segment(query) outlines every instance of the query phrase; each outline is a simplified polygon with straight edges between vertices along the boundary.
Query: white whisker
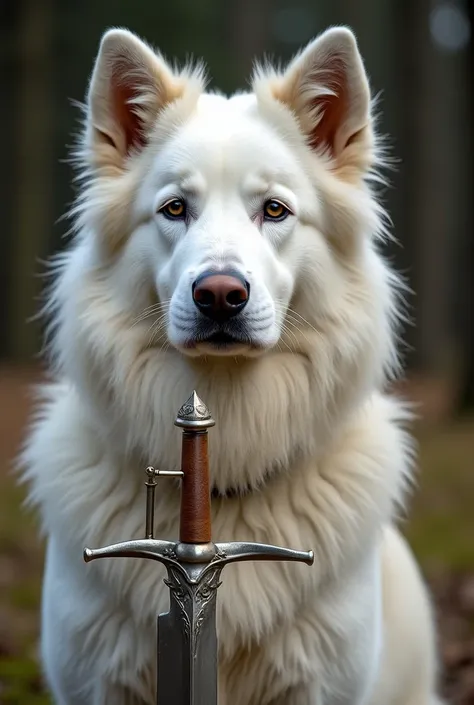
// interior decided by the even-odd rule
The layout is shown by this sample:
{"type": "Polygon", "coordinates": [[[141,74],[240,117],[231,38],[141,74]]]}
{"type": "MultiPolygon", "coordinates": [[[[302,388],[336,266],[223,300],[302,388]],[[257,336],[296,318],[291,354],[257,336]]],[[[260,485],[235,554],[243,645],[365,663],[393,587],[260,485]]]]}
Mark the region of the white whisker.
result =
{"type": "Polygon", "coordinates": [[[167,311],[169,307],[170,299],[165,300],[167,301],[160,302],[147,307],[142,311],[134,318],[132,322],[131,327],[133,327],[147,318],[151,316],[162,312],[163,311],[167,311]]]}

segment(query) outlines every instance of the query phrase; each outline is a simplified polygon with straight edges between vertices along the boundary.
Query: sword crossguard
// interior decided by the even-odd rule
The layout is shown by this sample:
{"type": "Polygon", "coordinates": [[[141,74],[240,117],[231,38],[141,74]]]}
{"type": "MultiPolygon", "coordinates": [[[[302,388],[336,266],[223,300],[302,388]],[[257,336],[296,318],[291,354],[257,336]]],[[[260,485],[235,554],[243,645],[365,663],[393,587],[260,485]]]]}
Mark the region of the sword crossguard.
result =
{"type": "Polygon", "coordinates": [[[314,563],[314,555],[313,551],[302,551],[263,543],[245,542],[216,543],[217,554],[216,561],[221,560],[220,556],[222,556],[222,561],[225,565],[232,562],[259,560],[264,561],[287,561],[302,562],[311,565],[314,563]]]}
{"type": "Polygon", "coordinates": [[[115,558],[120,557],[150,559],[160,562],[167,567],[173,567],[186,576],[188,582],[192,584],[198,582],[210,569],[223,568],[230,563],[255,560],[262,561],[287,561],[302,562],[312,566],[314,559],[313,551],[301,551],[262,543],[240,542],[197,544],[190,544],[153,539],[139,539],[119,543],[97,549],[84,548],[84,561],[88,562],[101,558],[115,558]]]}
{"type": "Polygon", "coordinates": [[[166,564],[168,556],[173,556],[176,544],[174,542],[156,539],[138,539],[118,543],[101,548],[95,549],[85,548],[83,553],[85,562],[89,562],[96,559],[103,558],[114,558],[118,557],[135,558],[146,558],[160,561],[166,564]]]}

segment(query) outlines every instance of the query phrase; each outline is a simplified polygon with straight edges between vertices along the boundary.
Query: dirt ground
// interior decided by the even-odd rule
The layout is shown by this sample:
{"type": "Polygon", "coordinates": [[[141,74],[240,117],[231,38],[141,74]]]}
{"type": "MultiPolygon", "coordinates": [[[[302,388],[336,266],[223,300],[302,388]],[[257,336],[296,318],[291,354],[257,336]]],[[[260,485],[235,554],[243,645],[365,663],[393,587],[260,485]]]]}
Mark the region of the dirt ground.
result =
{"type": "MultiPolygon", "coordinates": [[[[444,670],[443,689],[452,705],[474,705],[474,513],[472,509],[474,494],[474,419],[461,422],[443,423],[417,432],[420,442],[421,486],[413,507],[413,513],[405,529],[423,568],[433,593],[440,633],[440,647],[444,670]]],[[[34,517],[20,508],[24,492],[17,487],[11,474],[11,462],[19,446],[30,405],[28,387],[37,376],[36,370],[14,369],[0,369],[0,705],[45,705],[50,702],[43,688],[37,661],[38,611],[43,553],[34,517]]]]}

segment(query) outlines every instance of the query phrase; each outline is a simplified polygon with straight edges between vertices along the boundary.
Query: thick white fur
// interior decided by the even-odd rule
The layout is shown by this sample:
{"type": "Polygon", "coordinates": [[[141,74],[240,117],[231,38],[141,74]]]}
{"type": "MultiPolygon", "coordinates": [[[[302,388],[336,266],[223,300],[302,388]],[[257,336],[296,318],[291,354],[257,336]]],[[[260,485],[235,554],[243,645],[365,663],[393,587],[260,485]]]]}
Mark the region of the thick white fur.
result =
{"type": "MultiPolygon", "coordinates": [[[[315,551],[315,566],[244,563],[227,567],[219,593],[220,705],[435,705],[436,655],[429,599],[407,546],[393,526],[411,477],[410,440],[401,428],[408,415],[401,404],[383,395],[383,383],[394,368],[395,278],[378,253],[376,243],[382,229],[380,209],[366,179],[378,162],[366,77],[350,30],[334,29],[319,38],[282,74],[261,68],[254,79],[254,93],[230,98],[203,94],[200,71],[177,74],[130,33],[114,29],[105,36],[92,81],[80,158],[85,183],[77,210],[78,231],[70,251],[61,258],[48,309],[52,317],[52,362],[57,381],[47,388],[22,458],[34,503],[39,507],[48,542],[43,600],[42,653],[45,672],[57,705],[153,705],[156,613],[167,607],[167,591],[156,563],[124,559],[83,564],[82,549],[142,536],[144,515],[143,468],[150,463],[167,470],[180,467],[180,432],[172,426],[176,411],[194,387],[209,406],[218,424],[210,433],[211,482],[220,490],[242,488],[243,494],[213,500],[213,534],[220,540],[257,540],[315,551]],[[194,321],[189,282],[210,264],[239,266],[251,280],[250,314],[266,313],[263,329],[251,332],[258,344],[221,357],[205,347],[186,348],[176,311],[194,321]],[[136,79],[134,105],[140,109],[146,144],[126,153],[126,135],[109,99],[110,71],[117,54],[136,79]],[[317,144],[325,104],[317,99],[338,91],[317,81],[329,72],[335,55],[349,79],[348,101],[331,143],[317,144]],[[193,223],[167,223],[156,212],[172,178],[176,184],[183,175],[193,183],[193,223]],[[249,218],[264,196],[285,199],[295,214],[278,225],[249,218]],[[159,301],[149,317],[139,316],[159,301]]],[[[170,481],[159,486],[156,534],[164,539],[177,537],[178,490],[170,481]]]]}

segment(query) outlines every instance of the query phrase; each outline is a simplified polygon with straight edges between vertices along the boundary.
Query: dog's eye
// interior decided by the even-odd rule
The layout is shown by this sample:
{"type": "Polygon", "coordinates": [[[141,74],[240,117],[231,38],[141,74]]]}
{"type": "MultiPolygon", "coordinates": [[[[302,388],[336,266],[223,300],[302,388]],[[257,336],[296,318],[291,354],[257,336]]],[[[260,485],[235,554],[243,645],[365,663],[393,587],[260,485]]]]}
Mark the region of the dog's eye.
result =
{"type": "Polygon", "coordinates": [[[186,206],[185,202],[181,199],[174,198],[170,200],[161,207],[158,212],[162,213],[166,217],[170,219],[184,219],[186,216],[186,206]]]}
{"type": "Polygon", "coordinates": [[[290,213],[289,209],[284,205],[280,202],[272,199],[267,201],[264,205],[264,218],[267,220],[280,221],[285,219],[290,213]]]}

